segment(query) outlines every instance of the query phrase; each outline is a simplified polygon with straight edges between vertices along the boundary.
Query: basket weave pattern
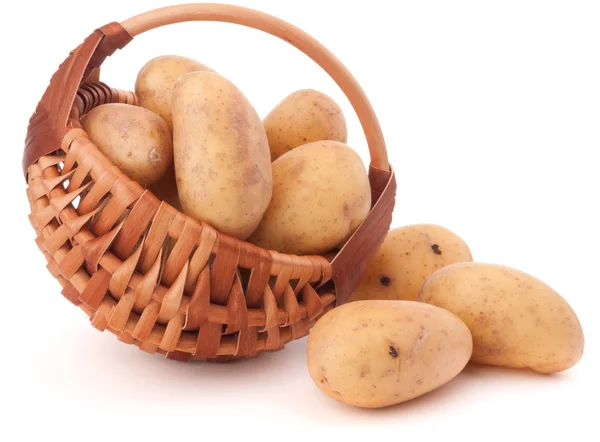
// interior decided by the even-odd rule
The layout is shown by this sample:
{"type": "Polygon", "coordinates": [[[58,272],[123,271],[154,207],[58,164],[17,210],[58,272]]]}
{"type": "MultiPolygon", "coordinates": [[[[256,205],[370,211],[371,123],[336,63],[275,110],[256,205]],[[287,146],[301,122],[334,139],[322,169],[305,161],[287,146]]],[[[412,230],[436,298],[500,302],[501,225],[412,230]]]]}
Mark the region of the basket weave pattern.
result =
{"type": "Polygon", "coordinates": [[[318,317],[346,299],[362,274],[366,261],[381,242],[390,225],[395,185],[393,173],[371,166],[370,175],[374,206],[368,218],[340,252],[330,257],[286,255],[263,249],[223,234],[182,214],[127,177],[100,152],[81,128],[79,119],[93,108],[106,103],[138,104],[135,94],[110,88],[98,81],[98,70],[104,59],[132,39],[122,25],[113,23],[96,31],[59,67],[30,122],[24,158],[31,212],[29,219],[36,232],[36,243],[46,258],[48,271],[61,283],[63,296],[88,314],[94,328],[113,332],[121,341],[139,346],[144,351],[163,354],[172,359],[224,360],[254,356],[263,351],[279,350],[289,341],[306,335],[318,317]]]}

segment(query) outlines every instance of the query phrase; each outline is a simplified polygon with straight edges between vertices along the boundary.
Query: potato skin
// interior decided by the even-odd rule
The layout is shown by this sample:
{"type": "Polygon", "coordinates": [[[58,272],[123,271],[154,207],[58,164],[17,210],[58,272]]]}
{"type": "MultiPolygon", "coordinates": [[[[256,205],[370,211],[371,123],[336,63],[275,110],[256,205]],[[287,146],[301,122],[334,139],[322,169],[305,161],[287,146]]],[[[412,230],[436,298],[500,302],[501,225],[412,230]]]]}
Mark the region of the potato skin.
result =
{"type": "Polygon", "coordinates": [[[346,122],[341,109],[335,101],[325,94],[314,90],[305,89],[294,92],[281,101],[265,118],[263,122],[267,135],[271,152],[272,162],[289,151],[301,145],[316,141],[331,140],[347,143],[347,131],[346,122]]]}
{"type": "Polygon", "coordinates": [[[584,346],[584,336],[579,320],[570,305],[554,290],[536,278],[520,271],[504,266],[480,263],[456,263],[440,270],[427,279],[418,296],[418,301],[430,303],[453,312],[463,320],[472,332],[474,343],[472,361],[477,363],[522,368],[528,367],[539,373],[556,373],[574,366],[581,358],[584,346]]]}
{"type": "Polygon", "coordinates": [[[409,301],[360,301],[340,306],[324,315],[313,328],[309,336],[307,347],[307,356],[309,372],[316,385],[327,395],[346,404],[368,408],[378,408],[400,403],[419,396],[439,387],[452,379],[465,367],[471,355],[472,339],[468,327],[453,314],[445,310],[425,304],[409,301]]]}
{"type": "Polygon", "coordinates": [[[273,194],[271,202],[258,227],[248,240],[254,244],[284,253],[301,255],[312,254],[320,254],[329,251],[345,242],[364,220],[369,213],[371,202],[370,186],[364,166],[358,154],[345,144],[334,141],[320,141],[301,146],[287,153],[273,162],[273,194]]]}
{"type": "Polygon", "coordinates": [[[212,69],[197,61],[187,57],[172,55],[165,55],[154,58],[146,63],[141,69],[138,74],[135,85],[135,92],[141,106],[152,111],[162,117],[167,123],[171,131],[173,130],[171,99],[172,93],[177,82],[182,76],[188,73],[198,71],[203,71],[214,72],[212,69]]]}
{"type": "Polygon", "coordinates": [[[369,263],[360,284],[350,297],[350,301],[369,299],[416,300],[419,291],[426,278],[442,267],[453,263],[473,260],[469,247],[458,235],[443,227],[431,224],[415,224],[390,230],[377,254],[369,263]]]}
{"type": "Polygon", "coordinates": [[[116,103],[110,103],[93,108],[82,120],[82,125],[92,142],[116,165],[129,177],[144,186],[148,186],[161,178],[173,162],[173,149],[171,133],[167,125],[162,118],[150,111],[141,107],[116,103]]]}
{"type": "Polygon", "coordinates": [[[257,226],[271,199],[272,187],[272,175],[270,157],[267,140],[260,118],[245,96],[228,80],[216,73],[204,72],[193,72],[182,77],[174,90],[172,101],[173,109],[175,172],[180,203],[184,212],[200,221],[205,221],[222,232],[243,240],[247,238],[257,226]]]}

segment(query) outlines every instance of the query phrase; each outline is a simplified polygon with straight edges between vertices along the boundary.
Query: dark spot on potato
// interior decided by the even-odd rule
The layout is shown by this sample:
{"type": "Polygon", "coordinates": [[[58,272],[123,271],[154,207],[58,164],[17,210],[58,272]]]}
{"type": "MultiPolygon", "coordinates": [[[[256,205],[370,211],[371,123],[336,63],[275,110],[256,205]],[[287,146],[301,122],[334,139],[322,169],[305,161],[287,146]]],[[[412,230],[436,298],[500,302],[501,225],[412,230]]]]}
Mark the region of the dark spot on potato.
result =
{"type": "Polygon", "coordinates": [[[156,167],[160,165],[161,163],[161,156],[157,148],[152,148],[148,154],[148,159],[151,166],[156,167]]]}
{"type": "Polygon", "coordinates": [[[438,244],[433,244],[431,247],[434,253],[438,255],[442,255],[442,251],[440,249],[438,244]]]}
{"type": "Polygon", "coordinates": [[[295,163],[288,171],[288,178],[291,182],[292,181],[298,178],[302,173],[306,166],[306,160],[303,158],[298,158],[295,163]]]}
{"type": "Polygon", "coordinates": [[[391,284],[391,280],[390,278],[386,276],[382,276],[380,279],[381,286],[382,285],[386,287],[389,287],[391,284]]]}
{"type": "Polygon", "coordinates": [[[474,349],[474,353],[476,352],[480,355],[486,355],[493,356],[501,354],[505,351],[503,344],[493,343],[483,344],[477,345],[474,349]]]}
{"type": "Polygon", "coordinates": [[[389,355],[393,358],[398,358],[398,352],[396,348],[394,346],[390,345],[389,348],[389,355]]]}
{"type": "Polygon", "coordinates": [[[251,187],[259,183],[263,178],[262,172],[257,164],[254,164],[246,169],[243,175],[243,184],[245,188],[251,187]]]}
{"type": "Polygon", "coordinates": [[[351,209],[349,205],[345,203],[344,202],[343,209],[343,216],[345,220],[350,220],[352,219],[351,214],[351,209]]]}

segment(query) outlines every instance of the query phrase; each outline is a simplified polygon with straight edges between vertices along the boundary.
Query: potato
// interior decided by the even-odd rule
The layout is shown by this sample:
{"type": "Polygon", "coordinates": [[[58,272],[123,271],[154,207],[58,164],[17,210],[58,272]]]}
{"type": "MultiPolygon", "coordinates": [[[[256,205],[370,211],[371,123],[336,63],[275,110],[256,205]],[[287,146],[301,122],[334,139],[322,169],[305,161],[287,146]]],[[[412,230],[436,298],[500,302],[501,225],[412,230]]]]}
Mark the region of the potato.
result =
{"type": "Polygon", "coordinates": [[[171,133],[165,121],[153,112],[140,107],[116,103],[111,103],[96,107],[83,118],[82,125],[91,140],[99,149],[103,153],[128,176],[143,186],[147,186],[155,182],[162,177],[173,162],[173,149],[171,133]]]}
{"type": "Polygon", "coordinates": [[[264,248],[276,250],[283,253],[302,255],[309,254],[321,254],[331,250],[345,242],[364,220],[369,213],[371,202],[370,184],[364,166],[356,152],[346,145],[335,141],[319,141],[299,147],[278,158],[273,164],[273,194],[271,202],[261,222],[249,241],[264,248]]]}
{"type": "Polygon", "coordinates": [[[350,297],[351,301],[368,299],[415,300],[422,285],[426,278],[440,268],[453,263],[473,260],[468,246],[461,238],[446,228],[437,225],[427,224],[405,226],[391,230],[384,241],[377,254],[368,264],[366,271],[358,287],[350,297]]]}
{"type": "Polygon", "coordinates": [[[135,92],[141,106],[154,112],[163,118],[168,124],[170,129],[173,130],[171,99],[172,93],[177,82],[182,76],[188,73],[198,71],[205,71],[214,72],[212,69],[197,61],[187,57],[172,55],[166,55],[154,58],[145,64],[139,72],[135,84],[135,92]]]}
{"type": "Polygon", "coordinates": [[[289,151],[301,145],[320,140],[332,140],[346,143],[347,139],[346,121],[339,106],[332,98],[318,91],[307,89],[292,93],[279,103],[264,119],[264,125],[267,135],[271,152],[272,161],[289,151]]]}
{"type": "Polygon", "coordinates": [[[582,356],[584,344],[583,332],[578,318],[567,302],[551,288],[534,277],[514,269],[498,265],[479,263],[457,263],[439,270],[426,280],[417,298],[421,301],[433,304],[453,312],[463,320],[472,332],[474,343],[472,361],[478,363],[521,368],[527,367],[539,373],[556,373],[574,366],[582,356]]]}
{"type": "Polygon", "coordinates": [[[312,329],[307,343],[307,354],[309,373],[316,385],[327,395],[346,404],[369,408],[378,408],[400,403],[424,394],[444,384],[454,378],[468,363],[472,349],[472,339],[468,327],[453,314],[445,310],[425,304],[409,301],[378,301],[351,302],[332,310],[323,316],[312,329]]]}
{"type": "Polygon", "coordinates": [[[172,99],[173,111],[175,172],[180,203],[184,212],[200,221],[206,222],[222,232],[245,240],[257,226],[271,199],[272,187],[272,172],[267,139],[260,118],[245,96],[228,80],[216,73],[204,72],[193,72],[182,77],[175,88],[172,99]]]}

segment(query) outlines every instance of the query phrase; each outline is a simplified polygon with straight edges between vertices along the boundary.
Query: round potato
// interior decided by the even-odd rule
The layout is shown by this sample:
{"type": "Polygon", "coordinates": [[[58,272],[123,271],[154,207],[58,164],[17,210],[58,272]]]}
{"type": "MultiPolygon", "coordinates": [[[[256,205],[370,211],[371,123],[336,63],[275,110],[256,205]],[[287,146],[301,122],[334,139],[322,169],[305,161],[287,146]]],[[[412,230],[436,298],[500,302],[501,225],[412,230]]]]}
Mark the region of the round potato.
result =
{"type": "Polygon", "coordinates": [[[264,125],[267,135],[271,152],[272,161],[289,151],[303,144],[323,140],[332,140],[347,143],[347,131],[346,122],[340,107],[332,98],[318,91],[307,89],[294,92],[281,101],[264,119],[264,125]]]}
{"type": "Polygon", "coordinates": [[[204,71],[214,72],[212,69],[197,61],[187,57],[172,55],[167,55],[154,58],[145,64],[139,72],[135,84],[135,92],[141,106],[152,111],[162,117],[167,123],[172,131],[173,130],[171,97],[173,91],[178,80],[184,75],[191,72],[204,71]]]}
{"type": "Polygon", "coordinates": [[[302,255],[311,254],[321,254],[331,250],[345,242],[364,220],[369,213],[371,202],[370,184],[364,166],[357,153],[345,144],[334,141],[319,141],[296,148],[273,162],[273,196],[261,222],[248,241],[265,248],[273,249],[283,253],[302,255]]]}
{"type": "Polygon", "coordinates": [[[111,103],[93,108],[82,120],[82,125],[92,142],[116,165],[129,177],[144,186],[148,186],[161,178],[173,162],[173,149],[171,133],[165,121],[154,113],[144,108],[125,104],[111,103]]]}
{"type": "Polygon", "coordinates": [[[452,313],[430,305],[408,301],[361,301],[340,306],[325,314],[312,329],[307,343],[307,356],[309,373],[316,385],[327,395],[346,404],[368,408],[378,408],[400,403],[424,394],[446,383],[455,377],[468,363],[472,349],[472,339],[468,328],[452,313]]]}
{"type": "Polygon", "coordinates": [[[427,277],[439,269],[455,262],[472,261],[472,257],[469,247],[461,238],[446,228],[437,225],[427,224],[405,226],[391,230],[387,236],[375,257],[369,262],[364,275],[358,287],[350,297],[351,301],[368,299],[415,300],[422,285],[427,277]]]}
{"type": "Polygon", "coordinates": [[[584,337],[580,323],[574,311],[564,299],[551,288],[534,277],[514,269],[498,265],[478,263],[458,263],[443,268],[427,279],[418,296],[418,300],[436,305],[453,312],[463,320],[472,332],[474,343],[472,361],[485,364],[523,368],[527,367],[542,373],[556,373],[574,366],[581,358],[584,346],[584,337]]]}
{"type": "Polygon", "coordinates": [[[180,203],[184,212],[200,221],[205,221],[222,232],[245,240],[257,226],[271,199],[272,187],[272,174],[268,143],[260,118],[245,96],[228,80],[216,73],[204,72],[193,72],[182,77],[174,90],[172,101],[173,109],[175,172],[180,203]]]}

